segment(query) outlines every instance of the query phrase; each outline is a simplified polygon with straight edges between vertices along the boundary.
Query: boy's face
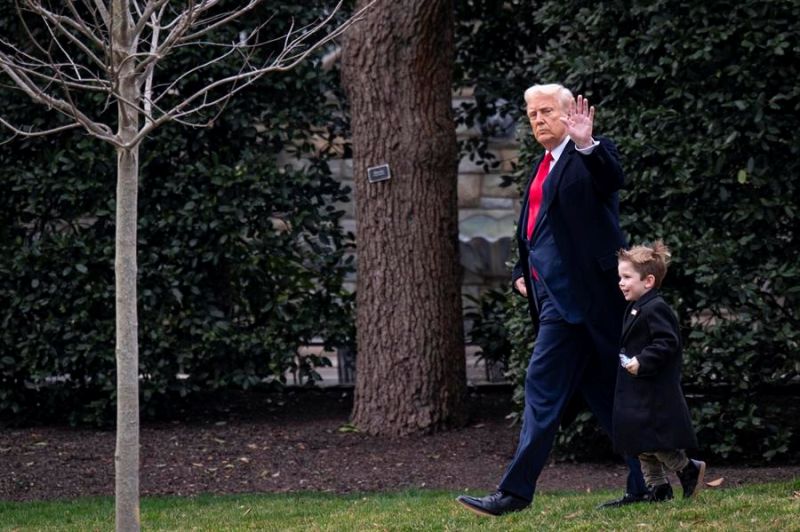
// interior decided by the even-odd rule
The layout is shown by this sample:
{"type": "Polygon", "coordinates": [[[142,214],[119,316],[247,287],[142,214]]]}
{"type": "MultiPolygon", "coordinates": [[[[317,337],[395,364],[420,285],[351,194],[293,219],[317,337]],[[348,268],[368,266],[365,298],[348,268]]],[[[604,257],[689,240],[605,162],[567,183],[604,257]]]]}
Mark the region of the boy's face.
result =
{"type": "Polygon", "coordinates": [[[631,262],[627,261],[618,262],[619,286],[626,301],[636,301],[653,287],[655,283],[655,279],[653,275],[647,275],[643,280],[639,273],[634,268],[631,262]]]}

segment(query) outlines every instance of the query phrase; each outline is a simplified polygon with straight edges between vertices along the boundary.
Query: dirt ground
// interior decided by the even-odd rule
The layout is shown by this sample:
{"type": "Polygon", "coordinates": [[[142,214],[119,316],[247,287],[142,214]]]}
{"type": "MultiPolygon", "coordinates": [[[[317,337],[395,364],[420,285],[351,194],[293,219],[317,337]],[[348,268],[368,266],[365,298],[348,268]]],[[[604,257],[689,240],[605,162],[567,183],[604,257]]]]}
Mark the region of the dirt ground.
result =
{"type": "MultiPolygon", "coordinates": [[[[508,393],[473,393],[470,400],[471,422],[462,429],[432,435],[393,439],[374,437],[346,430],[352,400],[351,391],[341,389],[292,392],[278,396],[265,394],[213,400],[177,422],[143,423],[141,431],[141,494],[192,495],[202,493],[276,492],[317,491],[339,493],[427,488],[482,493],[495,487],[513,453],[519,428],[510,426],[504,415],[511,410],[508,393]]],[[[0,429],[0,500],[49,500],[114,494],[114,432],[49,426],[0,429]]],[[[540,478],[538,490],[592,490],[624,487],[625,469],[618,463],[549,464],[540,478]]],[[[706,479],[725,477],[724,487],[781,480],[800,479],[800,466],[768,467],[716,467],[711,462],[706,479]]]]}

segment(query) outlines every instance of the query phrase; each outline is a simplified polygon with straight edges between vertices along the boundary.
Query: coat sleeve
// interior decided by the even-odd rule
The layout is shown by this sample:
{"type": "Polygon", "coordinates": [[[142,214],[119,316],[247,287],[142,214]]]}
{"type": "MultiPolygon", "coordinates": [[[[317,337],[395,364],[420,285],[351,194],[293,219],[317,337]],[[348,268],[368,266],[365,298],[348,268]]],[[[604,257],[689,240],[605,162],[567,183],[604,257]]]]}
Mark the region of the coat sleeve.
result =
{"type": "Polygon", "coordinates": [[[616,147],[610,140],[603,138],[598,138],[599,145],[588,155],[584,155],[585,159],[585,163],[590,173],[594,185],[597,190],[603,194],[611,194],[621,189],[624,185],[624,174],[619,161],[619,155],[616,147]]]}
{"type": "Polygon", "coordinates": [[[649,342],[637,356],[640,366],[638,376],[650,376],[658,374],[669,360],[680,355],[680,340],[677,329],[677,322],[668,305],[662,303],[656,305],[642,316],[649,333],[649,342]]]}

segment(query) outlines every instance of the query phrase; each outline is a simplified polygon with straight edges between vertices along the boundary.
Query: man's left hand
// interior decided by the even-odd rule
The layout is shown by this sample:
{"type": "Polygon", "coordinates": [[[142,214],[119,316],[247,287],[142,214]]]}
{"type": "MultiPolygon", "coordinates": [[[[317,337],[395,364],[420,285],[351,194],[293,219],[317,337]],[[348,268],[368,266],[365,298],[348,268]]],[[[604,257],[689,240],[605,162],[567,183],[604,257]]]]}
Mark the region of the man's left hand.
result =
{"type": "Polygon", "coordinates": [[[567,133],[579,149],[589,148],[593,143],[592,134],[595,108],[589,105],[589,101],[579,94],[576,101],[572,102],[566,116],[559,117],[566,127],[567,133]]]}

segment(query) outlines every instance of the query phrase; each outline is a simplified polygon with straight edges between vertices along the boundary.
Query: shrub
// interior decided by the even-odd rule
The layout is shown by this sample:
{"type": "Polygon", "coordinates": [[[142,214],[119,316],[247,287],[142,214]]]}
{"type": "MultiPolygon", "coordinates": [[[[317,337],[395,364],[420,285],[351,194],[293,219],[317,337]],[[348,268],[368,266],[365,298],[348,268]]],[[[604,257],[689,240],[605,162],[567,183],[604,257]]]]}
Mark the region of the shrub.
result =
{"type": "Polygon", "coordinates": [[[486,364],[488,376],[491,367],[496,367],[505,371],[512,351],[512,345],[506,327],[508,317],[507,308],[507,289],[493,288],[485,292],[478,297],[465,296],[470,303],[465,309],[464,317],[470,323],[466,336],[467,342],[478,346],[477,357],[486,364]]]}
{"type": "MultiPolygon", "coordinates": [[[[238,94],[208,129],[195,129],[174,125],[160,130],[143,145],[139,200],[139,334],[142,405],[144,415],[162,415],[197,392],[225,388],[245,389],[266,382],[282,383],[284,372],[295,367],[298,346],[318,340],[330,346],[349,342],[353,298],[342,290],[343,277],[353,268],[344,258],[352,246],[352,235],[343,233],[339,223],[343,212],[335,205],[348,200],[348,192],[330,176],[324,142],[335,134],[323,126],[336,123],[341,109],[327,98],[328,91],[336,90],[335,75],[308,63],[294,72],[266,78],[238,94]],[[318,145],[312,145],[307,134],[318,130],[318,145]]],[[[0,179],[5,193],[0,197],[0,241],[5,252],[0,259],[0,418],[10,422],[44,418],[99,423],[109,421],[115,395],[114,312],[114,192],[116,175],[114,153],[78,132],[0,144],[0,179]]],[[[5,120],[45,128],[53,116],[5,87],[0,92],[5,120]]],[[[276,25],[294,15],[298,24],[315,13],[287,5],[272,21],[276,25]]],[[[177,55],[171,64],[176,70],[205,61],[201,56],[177,55]]],[[[329,363],[326,359],[309,357],[299,369],[314,378],[313,366],[329,363]]],[[[203,81],[194,76],[186,76],[183,89],[203,81]]]]}

